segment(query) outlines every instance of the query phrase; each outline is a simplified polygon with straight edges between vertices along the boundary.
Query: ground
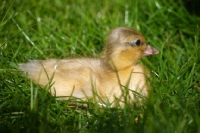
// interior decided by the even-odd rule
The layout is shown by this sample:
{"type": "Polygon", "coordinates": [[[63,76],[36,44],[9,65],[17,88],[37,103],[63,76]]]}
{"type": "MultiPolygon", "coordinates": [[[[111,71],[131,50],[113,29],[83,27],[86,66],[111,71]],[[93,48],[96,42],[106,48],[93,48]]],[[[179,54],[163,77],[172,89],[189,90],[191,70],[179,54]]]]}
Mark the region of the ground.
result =
{"type": "Polygon", "coordinates": [[[156,0],[128,1],[124,2],[119,0],[106,1],[104,0],[95,2],[86,0],[79,1],[67,0],[60,0],[54,1],[46,0],[34,1],[36,0],[23,1],[17,0],[9,1],[3,0],[0,5],[0,110],[0,132],[81,132],[102,132],[106,133],[117,132],[129,133],[138,132],[154,133],[158,132],[167,133],[189,133],[200,132],[200,64],[200,31],[199,27],[200,17],[187,10],[181,2],[156,0]],[[148,99],[140,106],[135,103],[127,104],[125,108],[101,108],[97,105],[89,101],[88,102],[82,101],[83,105],[87,103],[88,107],[81,107],[81,101],[78,106],[71,106],[70,101],[60,101],[22,75],[17,68],[17,64],[23,62],[33,59],[63,58],[74,57],[100,57],[108,31],[118,26],[126,26],[134,28],[144,35],[149,43],[160,51],[159,55],[143,58],[141,62],[150,69],[152,79],[150,79],[152,90],[148,99]]]}

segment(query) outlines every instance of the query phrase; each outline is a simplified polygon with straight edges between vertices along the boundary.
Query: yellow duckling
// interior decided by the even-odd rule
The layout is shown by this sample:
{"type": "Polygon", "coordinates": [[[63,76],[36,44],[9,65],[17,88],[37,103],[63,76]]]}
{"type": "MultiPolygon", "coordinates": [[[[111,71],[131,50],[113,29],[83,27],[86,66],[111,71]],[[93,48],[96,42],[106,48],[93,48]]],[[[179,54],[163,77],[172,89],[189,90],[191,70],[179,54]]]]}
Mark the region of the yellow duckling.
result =
{"type": "Polygon", "coordinates": [[[62,59],[34,60],[27,63],[19,64],[19,69],[28,74],[28,77],[36,83],[42,86],[45,86],[51,83],[51,87],[50,91],[52,95],[59,96],[72,96],[83,99],[93,98],[96,93],[98,101],[105,103],[107,102],[112,103],[118,98],[122,106],[124,101],[123,96],[122,96],[125,89],[129,88],[129,98],[134,101],[135,97],[133,92],[137,92],[143,96],[148,96],[148,92],[149,86],[146,79],[149,75],[147,70],[141,65],[137,63],[139,59],[143,56],[155,54],[159,54],[159,51],[147,44],[143,35],[136,31],[130,28],[124,27],[119,27],[112,30],[108,36],[107,40],[107,44],[104,52],[102,58],[98,59],[94,58],[86,58],[66,59],[62,59]]]}

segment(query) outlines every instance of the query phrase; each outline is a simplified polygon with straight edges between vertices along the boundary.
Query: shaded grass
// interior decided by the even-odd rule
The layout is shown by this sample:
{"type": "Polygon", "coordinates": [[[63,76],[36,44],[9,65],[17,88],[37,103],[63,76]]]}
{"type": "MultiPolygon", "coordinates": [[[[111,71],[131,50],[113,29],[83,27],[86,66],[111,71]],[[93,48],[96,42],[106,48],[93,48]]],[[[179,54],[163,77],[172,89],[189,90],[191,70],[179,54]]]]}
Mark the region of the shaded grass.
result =
{"type": "Polygon", "coordinates": [[[119,0],[93,2],[84,0],[77,2],[68,0],[54,1],[44,0],[37,2],[33,0],[27,1],[16,1],[2,1],[0,8],[0,95],[0,131],[3,132],[151,132],[160,132],[164,133],[173,132],[200,132],[200,81],[200,68],[199,64],[200,60],[200,43],[199,36],[200,32],[199,27],[200,18],[189,14],[180,2],[166,2],[153,0],[133,1],[124,2],[119,0]],[[88,56],[99,57],[103,48],[105,42],[105,38],[109,30],[118,26],[129,26],[138,30],[143,33],[150,44],[159,49],[160,54],[156,56],[148,57],[143,58],[142,63],[146,65],[150,69],[152,77],[152,91],[150,96],[142,106],[130,105],[123,109],[113,108],[100,108],[92,102],[85,102],[90,106],[86,109],[83,107],[69,106],[69,101],[61,101],[57,100],[47,92],[24,77],[21,74],[16,68],[18,63],[27,61],[31,59],[63,58],[88,56]]]}

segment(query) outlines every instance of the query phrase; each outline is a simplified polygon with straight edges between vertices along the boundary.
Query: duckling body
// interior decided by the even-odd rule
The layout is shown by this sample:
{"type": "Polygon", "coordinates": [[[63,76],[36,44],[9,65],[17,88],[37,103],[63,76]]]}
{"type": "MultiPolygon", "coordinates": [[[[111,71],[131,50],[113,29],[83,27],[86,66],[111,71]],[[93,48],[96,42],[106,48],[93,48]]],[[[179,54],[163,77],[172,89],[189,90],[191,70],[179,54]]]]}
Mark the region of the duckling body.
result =
{"type": "MultiPolygon", "coordinates": [[[[34,60],[27,63],[23,63],[19,65],[19,69],[23,71],[28,73],[28,77],[36,83],[42,86],[51,85],[50,91],[52,95],[59,96],[72,96],[84,99],[92,98],[96,94],[98,95],[99,101],[110,102],[110,103],[114,102],[115,98],[120,99],[123,103],[123,97],[122,99],[123,92],[126,88],[139,93],[144,96],[148,96],[148,91],[149,87],[148,83],[146,79],[149,75],[147,69],[141,65],[137,63],[140,58],[144,55],[156,54],[159,52],[155,49],[146,44],[145,39],[141,34],[134,30],[126,27],[120,27],[111,31],[108,37],[103,57],[99,59],[91,58],[62,59],[60,60],[55,59],[41,60],[34,60]]],[[[133,92],[129,92],[130,98],[134,100],[133,92]]]]}

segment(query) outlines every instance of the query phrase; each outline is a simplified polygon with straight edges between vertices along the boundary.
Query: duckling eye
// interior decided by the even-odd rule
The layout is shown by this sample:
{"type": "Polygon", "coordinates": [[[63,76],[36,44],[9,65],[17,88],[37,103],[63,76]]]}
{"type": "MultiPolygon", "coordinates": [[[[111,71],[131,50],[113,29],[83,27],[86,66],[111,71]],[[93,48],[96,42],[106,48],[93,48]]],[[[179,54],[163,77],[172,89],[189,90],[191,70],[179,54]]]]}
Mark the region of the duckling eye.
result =
{"type": "Polygon", "coordinates": [[[138,46],[141,45],[141,41],[139,40],[140,39],[136,40],[135,44],[138,46]]]}
{"type": "Polygon", "coordinates": [[[136,45],[136,46],[140,46],[142,43],[140,40],[140,39],[135,40],[137,41],[127,42],[131,47],[132,45],[132,47],[136,45]]]}

